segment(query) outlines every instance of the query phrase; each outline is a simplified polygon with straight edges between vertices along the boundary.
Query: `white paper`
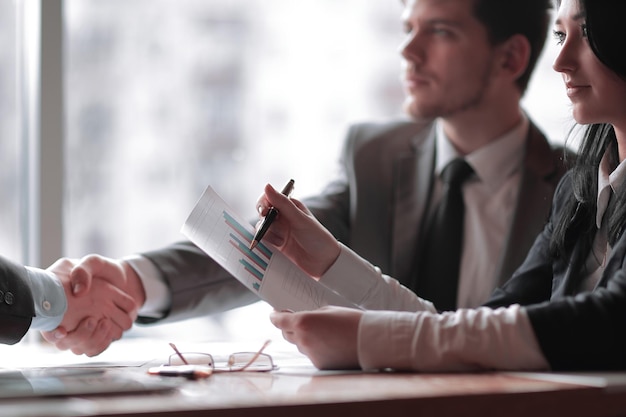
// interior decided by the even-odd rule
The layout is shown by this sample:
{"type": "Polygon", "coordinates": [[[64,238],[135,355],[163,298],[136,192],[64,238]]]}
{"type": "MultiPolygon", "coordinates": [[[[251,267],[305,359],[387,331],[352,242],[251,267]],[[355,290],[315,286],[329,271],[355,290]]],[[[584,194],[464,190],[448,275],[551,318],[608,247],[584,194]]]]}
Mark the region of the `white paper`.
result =
{"type": "Polygon", "coordinates": [[[254,233],[253,227],[235,214],[215,191],[209,186],[198,201],[181,230],[184,235],[216,261],[249,289],[277,310],[291,310],[295,311],[312,310],[328,305],[345,306],[354,308],[358,307],[337,293],[312,278],[270,244],[261,241],[253,251],[248,249],[254,233]]]}

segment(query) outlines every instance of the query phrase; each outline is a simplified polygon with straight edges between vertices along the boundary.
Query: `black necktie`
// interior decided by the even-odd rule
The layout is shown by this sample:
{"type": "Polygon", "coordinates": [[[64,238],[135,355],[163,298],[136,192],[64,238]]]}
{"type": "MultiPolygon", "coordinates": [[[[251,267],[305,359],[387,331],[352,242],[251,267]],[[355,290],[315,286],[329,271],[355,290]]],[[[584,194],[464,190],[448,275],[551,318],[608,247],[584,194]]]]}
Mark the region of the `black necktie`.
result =
{"type": "Polygon", "coordinates": [[[432,218],[432,222],[426,226],[416,279],[416,293],[421,297],[433,302],[438,310],[443,311],[456,309],[457,293],[463,237],[464,211],[464,205],[462,191],[462,184],[473,172],[472,167],[463,159],[459,158],[450,162],[442,172],[443,190],[442,198],[432,218]]]}

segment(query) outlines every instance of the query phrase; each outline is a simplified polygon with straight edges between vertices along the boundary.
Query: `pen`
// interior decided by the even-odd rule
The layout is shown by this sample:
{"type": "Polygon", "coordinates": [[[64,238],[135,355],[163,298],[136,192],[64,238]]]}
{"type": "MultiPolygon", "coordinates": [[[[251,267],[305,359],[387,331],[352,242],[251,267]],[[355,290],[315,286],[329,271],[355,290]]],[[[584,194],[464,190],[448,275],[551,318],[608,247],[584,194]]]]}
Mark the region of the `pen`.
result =
{"type": "MultiPolygon", "coordinates": [[[[269,228],[271,224],[274,220],[278,212],[275,208],[271,207],[268,212],[263,221],[260,227],[255,234],[249,248],[250,250],[254,249],[263,237],[269,228]]],[[[283,189],[282,194],[286,196],[289,196],[293,190],[294,186],[294,180],[290,179],[283,189]]]]}
{"type": "Polygon", "coordinates": [[[152,367],[148,369],[148,374],[153,375],[172,377],[184,377],[188,379],[197,379],[208,378],[212,373],[212,368],[207,366],[189,365],[182,365],[180,366],[166,366],[152,367]]]}

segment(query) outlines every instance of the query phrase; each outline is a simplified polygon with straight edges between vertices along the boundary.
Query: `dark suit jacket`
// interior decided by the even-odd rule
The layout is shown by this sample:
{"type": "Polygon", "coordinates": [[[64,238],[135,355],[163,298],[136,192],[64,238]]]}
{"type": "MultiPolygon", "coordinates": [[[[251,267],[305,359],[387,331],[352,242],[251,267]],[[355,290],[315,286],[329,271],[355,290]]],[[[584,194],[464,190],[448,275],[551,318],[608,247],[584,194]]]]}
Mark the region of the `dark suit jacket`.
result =
{"type": "Polygon", "coordinates": [[[556,192],[550,220],[531,248],[526,259],[508,283],[495,291],[492,297],[485,305],[492,307],[504,306],[516,303],[526,305],[528,314],[541,348],[553,370],[611,370],[626,369],[626,236],[622,235],[614,246],[600,281],[593,292],[576,293],[584,274],[581,267],[587,258],[589,251],[578,238],[581,232],[575,231],[568,236],[571,250],[556,260],[550,256],[549,246],[554,224],[559,217],[566,196],[572,193],[571,178],[566,174],[556,192]]]}
{"type": "MultiPolygon", "coordinates": [[[[333,233],[335,237],[388,274],[407,284],[414,275],[415,256],[422,219],[426,208],[433,179],[435,142],[434,123],[399,122],[376,124],[360,124],[352,126],[345,142],[341,161],[342,173],[337,180],[331,182],[319,196],[303,200],[323,225],[333,233]]],[[[183,242],[145,254],[162,273],[171,289],[172,302],[169,320],[195,316],[238,306],[258,300],[252,292],[246,289],[191,243],[183,242]]],[[[564,173],[563,148],[552,149],[543,134],[531,123],[528,135],[519,201],[515,210],[514,220],[498,263],[498,285],[502,284],[522,262],[534,239],[546,223],[553,194],[557,184],[564,173]]]]}
{"type": "Polygon", "coordinates": [[[0,257],[0,343],[7,344],[13,344],[20,341],[29,328],[35,314],[33,297],[28,282],[28,277],[26,269],[21,265],[12,262],[4,258],[0,257]]]}

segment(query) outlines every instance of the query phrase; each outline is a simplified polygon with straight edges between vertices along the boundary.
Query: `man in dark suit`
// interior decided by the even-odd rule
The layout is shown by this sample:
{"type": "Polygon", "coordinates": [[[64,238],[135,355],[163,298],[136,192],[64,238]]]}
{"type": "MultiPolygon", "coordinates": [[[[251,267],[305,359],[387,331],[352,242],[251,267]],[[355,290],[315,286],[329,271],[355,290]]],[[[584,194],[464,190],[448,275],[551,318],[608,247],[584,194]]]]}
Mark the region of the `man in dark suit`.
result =
{"type": "Polygon", "coordinates": [[[83,319],[86,327],[95,330],[94,335],[103,342],[109,343],[120,338],[123,331],[128,330],[132,324],[132,317],[136,315],[136,307],[132,299],[123,293],[110,282],[98,280],[90,282],[91,293],[76,298],[71,294],[70,285],[75,287],[82,282],[82,277],[76,275],[71,283],[64,271],[68,269],[65,261],[57,262],[46,270],[20,265],[0,256],[0,344],[14,344],[20,341],[30,328],[47,332],[60,325],[73,330],[83,319]]]}
{"type": "MultiPolygon", "coordinates": [[[[35,305],[28,275],[27,269],[0,257],[0,342],[4,344],[13,344],[21,340],[30,327],[35,315],[35,305]]],[[[65,298],[61,289],[60,293],[54,294],[53,298],[61,300],[48,305],[55,310],[52,315],[57,316],[62,315],[66,307],[65,298]]],[[[39,279],[43,282],[53,283],[53,279],[47,275],[42,273],[39,279]]]]}
{"type": "MultiPolygon", "coordinates": [[[[441,173],[448,162],[460,156],[470,164],[474,173],[463,187],[465,206],[465,223],[455,304],[458,308],[475,306],[485,301],[493,289],[521,263],[534,238],[545,223],[556,184],[566,170],[563,149],[552,149],[545,137],[526,115],[520,103],[548,32],[550,0],[456,0],[445,2],[430,0],[406,0],[402,18],[407,34],[401,49],[406,93],[405,110],[412,120],[378,124],[359,124],[350,129],[342,155],[342,174],[318,196],[303,200],[318,219],[341,241],[403,283],[414,288],[427,277],[420,273],[420,247],[429,245],[420,242],[421,234],[442,194],[441,173]]],[[[246,289],[190,242],[180,242],[164,248],[121,260],[128,282],[141,282],[143,287],[131,294],[142,307],[139,323],[171,321],[222,311],[257,301],[256,295],[246,289]]],[[[60,346],[81,348],[90,332],[76,332],[56,341],[60,346]]]]}

